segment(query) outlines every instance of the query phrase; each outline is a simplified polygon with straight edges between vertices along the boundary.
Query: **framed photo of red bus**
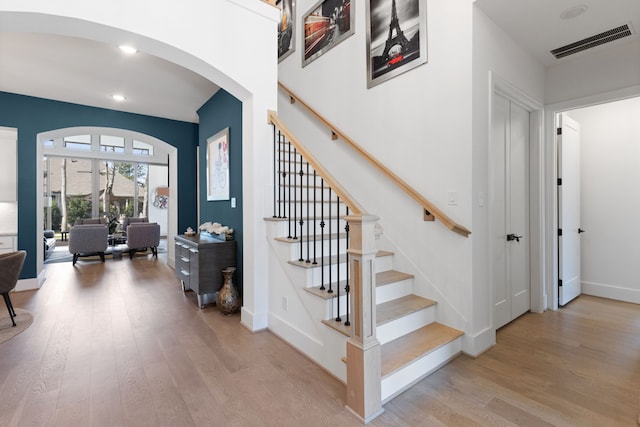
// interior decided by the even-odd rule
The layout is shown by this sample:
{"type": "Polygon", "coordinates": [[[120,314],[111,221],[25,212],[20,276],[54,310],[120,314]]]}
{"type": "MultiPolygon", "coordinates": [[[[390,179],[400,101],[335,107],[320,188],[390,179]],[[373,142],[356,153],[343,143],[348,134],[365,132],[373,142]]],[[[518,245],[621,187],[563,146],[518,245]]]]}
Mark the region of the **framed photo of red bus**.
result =
{"type": "Polygon", "coordinates": [[[427,62],[427,33],[426,0],[367,0],[367,87],[370,88],[376,85],[427,62]]]}
{"type": "Polygon", "coordinates": [[[304,36],[304,49],[302,63],[303,67],[319,57],[350,36],[354,34],[354,17],[352,0],[323,0],[313,6],[311,10],[305,14],[303,18],[304,36]]]}

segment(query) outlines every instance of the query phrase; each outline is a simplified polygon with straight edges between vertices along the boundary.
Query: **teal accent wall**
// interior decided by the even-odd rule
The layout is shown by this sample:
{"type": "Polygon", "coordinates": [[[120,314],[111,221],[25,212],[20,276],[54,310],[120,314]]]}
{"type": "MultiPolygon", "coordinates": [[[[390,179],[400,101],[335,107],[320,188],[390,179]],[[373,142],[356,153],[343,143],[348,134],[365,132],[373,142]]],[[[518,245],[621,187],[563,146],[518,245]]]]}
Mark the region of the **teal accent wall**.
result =
{"type": "Polygon", "coordinates": [[[197,221],[196,176],[196,148],[198,141],[198,128],[197,124],[68,103],[20,95],[0,91],[0,126],[18,128],[18,248],[26,250],[28,255],[21,275],[23,279],[36,277],[36,244],[42,244],[37,238],[38,233],[36,221],[36,200],[42,193],[42,188],[37,188],[35,171],[40,160],[36,158],[37,138],[38,133],[64,128],[79,126],[94,126],[120,128],[139,132],[155,137],[177,148],[178,152],[178,230],[183,230],[197,221]]]}
{"type": "MultiPolygon", "coordinates": [[[[233,228],[237,247],[237,269],[235,282],[240,294],[242,290],[242,278],[243,230],[242,211],[243,207],[242,196],[242,102],[225,91],[221,89],[198,110],[199,120],[200,172],[200,222],[218,222],[233,228]],[[229,147],[230,197],[236,197],[236,208],[231,208],[231,200],[221,201],[207,201],[207,168],[206,164],[207,144],[207,139],[228,127],[229,129],[229,147]]],[[[198,224],[192,228],[197,228],[198,224]]]]}

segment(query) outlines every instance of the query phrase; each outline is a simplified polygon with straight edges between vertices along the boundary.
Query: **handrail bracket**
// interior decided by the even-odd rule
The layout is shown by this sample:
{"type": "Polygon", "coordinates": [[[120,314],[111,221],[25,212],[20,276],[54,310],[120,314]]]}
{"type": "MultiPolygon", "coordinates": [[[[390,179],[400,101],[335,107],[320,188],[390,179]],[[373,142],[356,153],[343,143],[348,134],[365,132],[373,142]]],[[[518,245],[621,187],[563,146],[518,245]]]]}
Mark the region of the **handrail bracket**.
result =
{"type": "Polygon", "coordinates": [[[430,210],[424,209],[424,213],[423,211],[424,217],[424,221],[435,221],[435,216],[428,211],[430,210]]]}

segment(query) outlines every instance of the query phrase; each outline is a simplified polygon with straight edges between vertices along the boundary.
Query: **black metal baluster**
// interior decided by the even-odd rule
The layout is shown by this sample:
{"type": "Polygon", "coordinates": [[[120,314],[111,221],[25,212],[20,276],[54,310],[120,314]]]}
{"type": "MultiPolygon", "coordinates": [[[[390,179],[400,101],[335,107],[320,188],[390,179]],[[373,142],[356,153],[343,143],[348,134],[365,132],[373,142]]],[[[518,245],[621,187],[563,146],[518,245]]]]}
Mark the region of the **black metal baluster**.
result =
{"type": "Polygon", "coordinates": [[[329,266],[328,270],[329,276],[329,286],[328,293],[333,293],[332,284],[332,270],[331,266],[332,262],[332,235],[331,237],[332,228],[331,196],[332,189],[329,186],[328,199],[328,216],[329,226],[328,235],[329,241],[328,239],[329,245],[329,266]]]}
{"type": "MultiPolygon", "coordinates": [[[[346,246],[346,257],[347,265],[345,290],[346,302],[346,319],[344,325],[346,326],[350,326],[349,314],[350,310],[349,300],[350,292],[350,287],[349,283],[350,273],[349,254],[348,250],[350,245],[349,236],[349,223],[345,218],[346,246]]],[[[346,216],[350,215],[349,214],[349,209],[347,205],[346,210],[346,216]]]]}
{"type": "Polygon", "coordinates": [[[300,169],[299,173],[300,177],[300,218],[299,222],[300,228],[300,239],[299,260],[300,262],[304,261],[303,254],[303,240],[304,242],[303,233],[304,220],[303,213],[303,207],[304,203],[303,196],[303,182],[304,178],[303,163],[303,159],[301,154],[300,157],[300,169]]]}
{"type": "Polygon", "coordinates": [[[341,198],[337,197],[336,208],[337,206],[337,235],[336,239],[337,253],[337,260],[336,264],[337,268],[337,316],[335,320],[339,323],[341,321],[340,312],[340,249],[339,238],[340,232],[339,234],[340,212],[340,199],[341,198]]]}
{"type": "Polygon", "coordinates": [[[320,202],[321,210],[321,220],[320,224],[321,232],[321,243],[322,241],[321,248],[321,285],[320,290],[325,290],[324,279],[324,232],[325,223],[324,220],[324,181],[321,177],[321,204],[320,202]]]}
{"type": "Polygon", "coordinates": [[[291,214],[290,216],[291,210],[291,142],[289,141],[287,145],[288,151],[288,189],[287,208],[285,214],[286,219],[288,215],[288,238],[290,239],[292,238],[291,231],[291,214]]]}
{"type": "Polygon", "coordinates": [[[313,195],[314,193],[313,208],[313,229],[314,241],[313,252],[314,250],[313,263],[311,264],[317,265],[317,261],[316,254],[317,250],[316,233],[316,228],[317,216],[316,214],[317,198],[316,176],[317,177],[315,169],[314,168],[314,177],[313,182],[314,188],[313,195]]]}
{"type": "MultiPolygon", "coordinates": [[[[307,255],[305,262],[310,264],[310,232],[309,228],[310,216],[310,210],[309,205],[310,201],[309,186],[309,164],[310,163],[306,162],[306,186],[307,184],[306,193],[306,199],[307,207],[306,211],[307,217],[306,229],[307,255]]],[[[315,240],[315,235],[314,238],[315,240]]]]}

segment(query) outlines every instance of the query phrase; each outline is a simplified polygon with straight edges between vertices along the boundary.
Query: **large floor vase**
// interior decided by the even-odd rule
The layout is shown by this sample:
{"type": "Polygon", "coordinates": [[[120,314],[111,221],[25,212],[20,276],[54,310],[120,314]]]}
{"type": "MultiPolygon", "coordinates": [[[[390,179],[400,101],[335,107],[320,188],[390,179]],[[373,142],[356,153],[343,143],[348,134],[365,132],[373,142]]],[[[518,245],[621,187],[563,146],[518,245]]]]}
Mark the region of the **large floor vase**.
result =
{"type": "Polygon", "coordinates": [[[236,271],[236,267],[228,267],[222,270],[222,273],[224,277],[224,283],[218,294],[216,303],[219,310],[224,314],[231,314],[237,312],[240,307],[239,295],[233,283],[233,275],[236,271]]]}

